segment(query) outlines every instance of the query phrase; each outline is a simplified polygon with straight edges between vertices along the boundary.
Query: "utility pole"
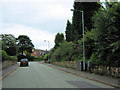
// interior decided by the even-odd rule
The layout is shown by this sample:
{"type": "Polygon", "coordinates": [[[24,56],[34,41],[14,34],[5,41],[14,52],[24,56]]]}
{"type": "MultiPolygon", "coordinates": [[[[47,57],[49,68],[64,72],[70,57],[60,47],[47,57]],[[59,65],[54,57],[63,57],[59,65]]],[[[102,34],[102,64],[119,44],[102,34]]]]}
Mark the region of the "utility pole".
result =
{"type": "Polygon", "coordinates": [[[83,34],[83,68],[85,71],[86,66],[85,65],[85,48],[84,35],[84,11],[71,9],[71,11],[83,12],[82,13],[82,22],[83,34]]]}

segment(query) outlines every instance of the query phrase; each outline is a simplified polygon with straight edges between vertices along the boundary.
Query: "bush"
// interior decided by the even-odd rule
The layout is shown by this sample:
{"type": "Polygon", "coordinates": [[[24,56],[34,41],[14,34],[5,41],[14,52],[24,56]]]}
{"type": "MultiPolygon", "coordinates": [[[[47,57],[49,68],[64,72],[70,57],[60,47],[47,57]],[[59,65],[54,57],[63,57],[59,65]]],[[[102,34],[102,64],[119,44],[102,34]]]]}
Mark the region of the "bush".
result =
{"type": "Polygon", "coordinates": [[[102,61],[101,65],[112,66],[119,67],[120,66],[119,62],[120,64],[120,27],[118,22],[120,21],[120,3],[105,3],[106,8],[102,9],[104,8],[99,9],[99,11],[95,13],[93,17],[92,17],[94,28],[95,26],[93,33],[93,38],[96,44],[95,45],[95,49],[100,53],[98,53],[98,57],[100,61],[101,63],[102,61]]]}
{"type": "Polygon", "coordinates": [[[0,50],[0,53],[2,53],[2,61],[9,60],[10,60],[10,56],[3,50],[0,50]]]}
{"type": "Polygon", "coordinates": [[[15,56],[10,56],[10,59],[13,61],[17,61],[19,59],[15,56]]]}
{"type": "Polygon", "coordinates": [[[73,56],[72,56],[71,60],[73,61],[77,60],[76,57],[76,55],[75,55],[73,56]]]}
{"type": "Polygon", "coordinates": [[[0,53],[2,53],[2,61],[10,60],[15,61],[17,61],[17,57],[13,56],[9,56],[4,50],[0,50],[0,53]]]}
{"type": "Polygon", "coordinates": [[[48,54],[45,54],[43,58],[44,60],[48,60],[48,54]]]}
{"type": "Polygon", "coordinates": [[[72,59],[73,54],[74,50],[73,45],[75,45],[71,42],[63,41],[65,42],[63,42],[59,44],[60,46],[55,49],[51,56],[52,61],[53,60],[60,61],[71,61],[72,59]]]}
{"type": "Polygon", "coordinates": [[[19,62],[21,59],[27,58],[29,61],[33,61],[34,60],[34,56],[32,56],[29,54],[25,55],[27,56],[22,55],[18,55],[17,57],[19,62]]]}
{"type": "Polygon", "coordinates": [[[27,54],[26,57],[29,61],[33,61],[34,60],[34,56],[32,56],[29,54],[27,54]]]}
{"type": "Polygon", "coordinates": [[[97,53],[96,52],[92,53],[92,54],[90,58],[90,61],[94,62],[93,63],[93,64],[98,65],[104,65],[104,62],[97,57],[97,53]]]}
{"type": "Polygon", "coordinates": [[[21,59],[26,58],[28,58],[26,56],[22,55],[18,55],[17,57],[18,59],[18,63],[21,59]]]}
{"type": "Polygon", "coordinates": [[[34,57],[34,61],[43,61],[44,59],[44,57],[34,57]]]}

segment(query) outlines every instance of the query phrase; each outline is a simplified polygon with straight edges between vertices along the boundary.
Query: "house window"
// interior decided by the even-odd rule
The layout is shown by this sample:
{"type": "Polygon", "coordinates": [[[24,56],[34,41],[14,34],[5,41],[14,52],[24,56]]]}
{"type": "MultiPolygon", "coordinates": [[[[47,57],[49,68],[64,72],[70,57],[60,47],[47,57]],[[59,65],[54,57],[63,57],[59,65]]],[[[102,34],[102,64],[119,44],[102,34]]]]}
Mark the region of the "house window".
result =
{"type": "Polygon", "coordinates": [[[36,52],[34,52],[34,55],[36,55],[36,52]]]}

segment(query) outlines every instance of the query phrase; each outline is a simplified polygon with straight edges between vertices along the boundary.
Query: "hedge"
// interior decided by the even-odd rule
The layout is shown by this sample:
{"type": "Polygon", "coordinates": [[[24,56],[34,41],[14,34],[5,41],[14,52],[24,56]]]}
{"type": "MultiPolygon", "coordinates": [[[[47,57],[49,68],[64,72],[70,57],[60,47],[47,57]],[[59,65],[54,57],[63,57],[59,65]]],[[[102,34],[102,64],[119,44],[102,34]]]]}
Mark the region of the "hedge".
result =
{"type": "Polygon", "coordinates": [[[10,56],[10,59],[13,61],[17,61],[19,59],[15,56],[10,56]]]}
{"type": "Polygon", "coordinates": [[[9,56],[4,50],[0,50],[0,53],[2,56],[2,61],[10,60],[14,61],[18,59],[17,58],[16,56],[9,56]],[[2,53],[3,54],[1,54],[1,53],[2,53]]]}
{"type": "Polygon", "coordinates": [[[45,59],[42,57],[34,57],[34,60],[32,61],[43,61],[45,59]]]}
{"type": "Polygon", "coordinates": [[[3,50],[0,50],[0,53],[2,53],[2,61],[9,60],[10,58],[8,54],[3,50]]]}

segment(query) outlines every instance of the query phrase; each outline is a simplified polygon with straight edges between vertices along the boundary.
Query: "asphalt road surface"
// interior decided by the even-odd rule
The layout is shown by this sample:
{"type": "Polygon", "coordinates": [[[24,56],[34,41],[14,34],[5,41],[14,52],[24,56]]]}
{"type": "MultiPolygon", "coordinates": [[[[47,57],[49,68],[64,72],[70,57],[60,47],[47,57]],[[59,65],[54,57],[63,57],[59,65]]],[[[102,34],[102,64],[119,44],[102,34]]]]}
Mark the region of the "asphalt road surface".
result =
{"type": "Polygon", "coordinates": [[[114,88],[111,86],[107,85],[94,81],[83,78],[79,76],[74,75],[69,73],[67,73],[63,71],[58,70],[52,67],[48,66],[44,64],[42,64],[35,62],[30,62],[30,65],[27,67],[20,67],[12,73],[2,80],[2,88],[114,88]]]}

